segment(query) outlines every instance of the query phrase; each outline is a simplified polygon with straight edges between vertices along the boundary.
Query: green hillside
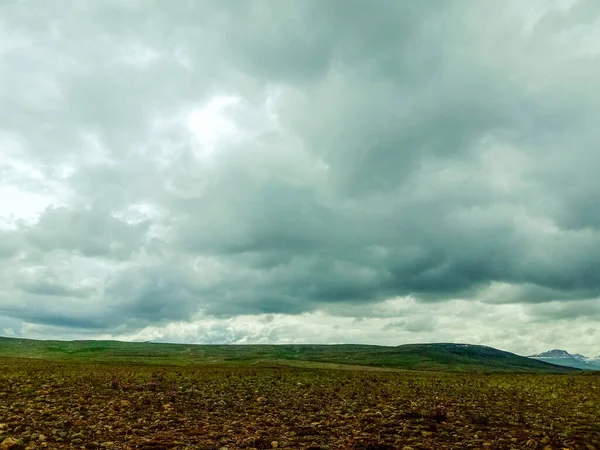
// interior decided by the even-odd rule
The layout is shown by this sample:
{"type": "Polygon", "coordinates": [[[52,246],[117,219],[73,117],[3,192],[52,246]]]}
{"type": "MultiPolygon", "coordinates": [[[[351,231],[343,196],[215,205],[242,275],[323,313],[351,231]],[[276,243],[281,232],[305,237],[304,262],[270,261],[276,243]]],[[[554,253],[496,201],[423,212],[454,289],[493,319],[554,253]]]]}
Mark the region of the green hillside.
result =
{"type": "Polygon", "coordinates": [[[117,341],[47,341],[7,338],[0,338],[0,357],[32,358],[76,362],[85,362],[166,365],[203,365],[212,366],[235,365],[264,365],[268,366],[287,365],[312,367],[319,366],[360,366],[393,369],[438,371],[532,372],[545,373],[569,373],[577,370],[554,365],[484,346],[457,344],[411,344],[394,347],[366,345],[203,345],[123,342],[117,341]]]}

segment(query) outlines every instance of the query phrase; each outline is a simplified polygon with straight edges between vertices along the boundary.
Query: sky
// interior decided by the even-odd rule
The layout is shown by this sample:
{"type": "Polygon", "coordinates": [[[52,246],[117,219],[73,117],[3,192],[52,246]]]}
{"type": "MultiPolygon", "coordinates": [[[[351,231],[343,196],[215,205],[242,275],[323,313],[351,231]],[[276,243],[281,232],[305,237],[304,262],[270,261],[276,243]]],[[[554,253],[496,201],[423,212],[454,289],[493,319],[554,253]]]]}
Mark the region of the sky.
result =
{"type": "Polygon", "coordinates": [[[600,2],[593,0],[459,0],[455,1],[361,0],[238,1],[86,0],[1,0],[0,11],[0,335],[44,339],[111,339],[199,343],[361,343],[391,345],[420,342],[458,342],[487,345],[525,355],[558,347],[592,356],[600,354],[600,187],[600,159],[600,2]]]}

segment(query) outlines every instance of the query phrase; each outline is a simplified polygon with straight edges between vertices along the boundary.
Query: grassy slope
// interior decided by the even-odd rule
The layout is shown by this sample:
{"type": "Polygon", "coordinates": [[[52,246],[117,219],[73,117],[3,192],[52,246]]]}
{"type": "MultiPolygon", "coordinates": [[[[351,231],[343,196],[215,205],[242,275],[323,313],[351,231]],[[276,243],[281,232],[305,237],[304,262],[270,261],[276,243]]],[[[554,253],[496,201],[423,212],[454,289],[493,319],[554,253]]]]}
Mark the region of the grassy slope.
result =
{"type": "Polygon", "coordinates": [[[364,345],[197,345],[179,344],[133,343],[114,341],[45,341],[5,338],[0,338],[0,357],[36,358],[80,362],[123,363],[132,364],[201,365],[289,365],[309,367],[343,365],[365,366],[394,369],[450,371],[537,372],[569,373],[576,370],[545,363],[487,347],[476,346],[460,347],[449,344],[415,344],[392,347],[364,345]]]}

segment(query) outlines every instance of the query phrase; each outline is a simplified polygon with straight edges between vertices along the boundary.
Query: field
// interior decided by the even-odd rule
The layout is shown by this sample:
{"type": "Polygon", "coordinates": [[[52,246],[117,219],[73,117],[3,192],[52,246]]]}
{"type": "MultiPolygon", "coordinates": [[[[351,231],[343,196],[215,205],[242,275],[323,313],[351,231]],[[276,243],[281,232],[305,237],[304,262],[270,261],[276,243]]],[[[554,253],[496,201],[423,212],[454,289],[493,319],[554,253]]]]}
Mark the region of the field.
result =
{"type": "Polygon", "coordinates": [[[71,448],[146,449],[360,449],[364,450],[403,449],[600,449],[600,376],[593,374],[501,374],[422,372],[374,369],[313,369],[289,367],[124,365],[6,358],[0,360],[0,440],[6,448],[55,449],[71,448]]]}

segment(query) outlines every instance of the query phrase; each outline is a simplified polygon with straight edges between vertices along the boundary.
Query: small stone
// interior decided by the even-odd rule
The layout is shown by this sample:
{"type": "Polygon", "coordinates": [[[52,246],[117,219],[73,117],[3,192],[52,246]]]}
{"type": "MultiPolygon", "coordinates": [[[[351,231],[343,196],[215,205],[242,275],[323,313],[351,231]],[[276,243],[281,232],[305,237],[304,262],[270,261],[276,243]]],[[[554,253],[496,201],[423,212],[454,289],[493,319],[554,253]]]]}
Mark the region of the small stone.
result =
{"type": "Polygon", "coordinates": [[[12,438],[5,438],[0,445],[0,450],[23,450],[25,449],[25,445],[19,440],[12,438]]]}

